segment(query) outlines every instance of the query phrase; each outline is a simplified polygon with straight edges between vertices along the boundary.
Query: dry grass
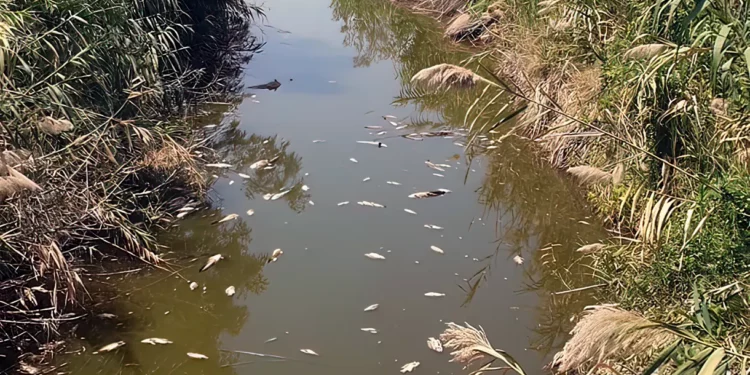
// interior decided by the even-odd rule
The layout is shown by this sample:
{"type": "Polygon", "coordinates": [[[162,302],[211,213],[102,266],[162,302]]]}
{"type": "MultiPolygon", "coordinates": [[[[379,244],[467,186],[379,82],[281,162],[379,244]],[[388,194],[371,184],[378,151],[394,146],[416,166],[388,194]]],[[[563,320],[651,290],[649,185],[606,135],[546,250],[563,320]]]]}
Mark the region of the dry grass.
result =
{"type": "Polygon", "coordinates": [[[467,89],[475,87],[480,82],[485,80],[468,69],[454,65],[445,63],[423,69],[417,73],[412,77],[411,82],[419,83],[437,89],[450,88],[467,89]]]}
{"type": "Polygon", "coordinates": [[[635,313],[611,307],[600,307],[586,313],[571,332],[572,336],[565,345],[562,351],[556,354],[552,364],[557,372],[563,373],[589,365],[594,365],[612,359],[622,359],[635,356],[647,355],[676,339],[675,335],[661,326],[650,321],[635,313]]]}
{"type": "Polygon", "coordinates": [[[8,176],[0,177],[0,202],[4,201],[8,196],[25,191],[34,191],[41,190],[41,187],[21,173],[9,166],[4,166],[8,173],[8,176]]]}
{"type": "Polygon", "coordinates": [[[520,375],[524,375],[524,371],[515,359],[502,350],[493,348],[487,337],[486,333],[481,327],[478,329],[466,323],[465,327],[451,322],[446,324],[449,327],[440,335],[440,339],[445,347],[453,350],[451,362],[457,362],[462,363],[468,366],[475,361],[488,357],[492,360],[471,374],[476,375],[490,371],[509,368],[515,371],[520,375]],[[492,367],[492,363],[496,360],[499,360],[509,367],[492,367]]]}
{"type": "Polygon", "coordinates": [[[611,181],[612,175],[598,168],[591,166],[576,166],[576,167],[567,168],[567,172],[578,178],[581,183],[585,185],[593,185],[605,183],[611,181]]]}
{"type": "Polygon", "coordinates": [[[467,35],[469,30],[472,25],[472,19],[471,15],[467,13],[463,13],[454,18],[448,25],[445,30],[445,35],[450,38],[457,41],[461,41],[467,35]]]}

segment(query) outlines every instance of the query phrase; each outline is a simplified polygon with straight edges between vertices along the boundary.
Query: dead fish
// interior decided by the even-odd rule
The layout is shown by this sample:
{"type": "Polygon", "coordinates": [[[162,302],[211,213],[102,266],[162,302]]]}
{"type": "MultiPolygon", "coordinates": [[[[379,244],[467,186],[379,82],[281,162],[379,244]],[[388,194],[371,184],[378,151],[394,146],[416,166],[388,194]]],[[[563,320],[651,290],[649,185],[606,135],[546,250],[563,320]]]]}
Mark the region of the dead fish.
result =
{"type": "Polygon", "coordinates": [[[379,130],[384,128],[381,126],[366,126],[363,128],[374,130],[379,130]]]}
{"type": "Polygon", "coordinates": [[[364,309],[364,312],[368,312],[376,310],[379,306],[379,304],[374,304],[369,306],[364,309]]]}
{"type": "Polygon", "coordinates": [[[102,314],[98,314],[97,316],[104,319],[114,319],[118,317],[114,314],[108,313],[100,313],[102,314]]]}
{"type": "Polygon", "coordinates": [[[288,189],[275,194],[273,194],[270,198],[270,200],[274,201],[282,197],[291,191],[291,189],[288,189]]]}
{"type": "Polygon", "coordinates": [[[386,131],[381,131],[377,133],[376,134],[376,135],[380,136],[383,135],[384,135],[388,132],[386,131]]]}
{"type": "Polygon", "coordinates": [[[362,182],[366,182],[370,180],[371,178],[369,177],[367,177],[363,179],[362,182]]]}
{"type": "Polygon", "coordinates": [[[200,353],[188,352],[187,355],[189,357],[195,359],[205,360],[209,358],[208,357],[200,353]]]}
{"type": "Polygon", "coordinates": [[[445,228],[435,225],[429,224],[425,224],[424,227],[430,229],[438,230],[442,230],[445,228]]]}
{"type": "Polygon", "coordinates": [[[311,199],[308,203],[312,206],[314,206],[315,205],[313,201],[311,199]]]}
{"type": "Polygon", "coordinates": [[[444,175],[437,173],[433,173],[434,176],[441,177],[445,177],[444,175]]]}
{"type": "Polygon", "coordinates": [[[225,293],[226,295],[231,297],[232,296],[235,294],[236,290],[234,286],[230,286],[225,289],[225,293]]]}
{"type": "Polygon", "coordinates": [[[386,120],[389,119],[395,119],[398,117],[391,115],[386,115],[382,117],[386,120]]]}
{"type": "Polygon", "coordinates": [[[98,351],[94,352],[94,354],[103,353],[109,352],[117,349],[125,345],[125,341],[118,341],[106,345],[100,348],[98,351]]]}
{"type": "Polygon", "coordinates": [[[208,164],[204,165],[207,167],[224,168],[231,168],[232,166],[231,164],[221,163],[210,163],[212,164],[208,164]]]}
{"type": "Polygon", "coordinates": [[[249,209],[246,213],[248,216],[252,216],[254,215],[254,211],[253,209],[249,209]]]}
{"type": "Polygon", "coordinates": [[[399,126],[399,124],[393,121],[388,121],[392,126],[397,127],[399,126]]]}
{"type": "Polygon", "coordinates": [[[447,164],[434,163],[436,164],[433,164],[441,168],[446,168],[450,169],[451,167],[451,165],[447,164]]]}
{"type": "Polygon", "coordinates": [[[392,185],[398,186],[402,184],[401,183],[394,181],[387,181],[387,184],[392,185]]]}
{"type": "Polygon", "coordinates": [[[436,246],[432,245],[431,247],[430,245],[430,249],[440,254],[444,254],[444,251],[440,248],[436,246]]]}
{"type": "Polygon", "coordinates": [[[314,143],[323,143],[327,141],[323,140],[316,139],[316,140],[311,141],[314,143]]]}
{"type": "Polygon", "coordinates": [[[498,148],[498,146],[496,145],[490,145],[492,146],[488,146],[484,149],[490,150],[498,148]]]}
{"type": "Polygon", "coordinates": [[[513,258],[513,260],[516,264],[520,265],[523,264],[524,260],[521,256],[517,255],[516,254],[513,258]]]}
{"type": "Polygon", "coordinates": [[[403,365],[400,371],[401,373],[405,373],[410,372],[420,365],[420,362],[415,361],[413,362],[408,363],[404,365],[403,365]]]}
{"type": "Polygon", "coordinates": [[[169,340],[162,338],[147,338],[141,341],[141,343],[143,343],[153,345],[161,345],[172,344],[173,342],[169,340]]]}
{"type": "Polygon", "coordinates": [[[433,163],[428,160],[424,162],[428,167],[442,172],[445,172],[445,170],[439,166],[433,163]]]}
{"type": "Polygon", "coordinates": [[[268,193],[266,194],[264,194],[263,197],[264,200],[270,200],[273,195],[274,194],[268,193]]]}
{"type": "Polygon", "coordinates": [[[385,257],[377,253],[367,253],[364,255],[368,258],[376,260],[385,260],[385,257]]]}
{"type": "Polygon", "coordinates": [[[186,206],[187,207],[183,207],[177,210],[179,212],[187,212],[195,210],[195,208],[194,207],[190,207],[186,206]]]}
{"type": "Polygon", "coordinates": [[[306,192],[310,190],[310,188],[306,185],[302,185],[301,189],[306,192]]]}
{"type": "Polygon", "coordinates": [[[349,160],[354,163],[358,163],[357,159],[353,158],[350,158],[349,160]]]}
{"type": "Polygon", "coordinates": [[[188,211],[184,211],[186,212],[181,212],[176,215],[177,218],[179,219],[183,218],[191,212],[188,211]]]}
{"type": "Polygon", "coordinates": [[[385,206],[381,204],[373,202],[367,201],[360,201],[356,203],[359,205],[373,207],[381,208],[385,208],[385,206]]]}
{"type": "Polygon", "coordinates": [[[252,177],[248,175],[243,173],[238,173],[238,176],[244,179],[248,179],[252,177]]]}
{"type": "Polygon", "coordinates": [[[465,145],[459,142],[454,142],[453,144],[460,147],[465,147],[465,145]]]}
{"type": "Polygon", "coordinates": [[[430,292],[423,294],[427,297],[444,297],[445,295],[445,293],[431,292],[430,292]]]}
{"type": "Polygon", "coordinates": [[[263,169],[277,161],[279,159],[279,155],[269,160],[267,159],[263,159],[255,162],[250,165],[251,170],[252,169],[263,169]]]}
{"type": "Polygon", "coordinates": [[[441,342],[437,339],[433,337],[429,337],[431,338],[428,338],[427,343],[428,348],[429,348],[436,352],[441,353],[443,352],[443,347],[441,342]]]}
{"type": "Polygon", "coordinates": [[[233,220],[237,219],[239,216],[238,214],[232,213],[219,220],[212,222],[213,225],[219,224],[233,220]]]}
{"type": "Polygon", "coordinates": [[[409,209],[404,209],[404,211],[410,214],[416,215],[418,214],[414,211],[409,209]]]}
{"type": "Polygon", "coordinates": [[[404,129],[408,127],[408,125],[400,125],[402,126],[398,126],[394,129],[396,130],[400,130],[404,129]]]}
{"type": "Polygon", "coordinates": [[[417,199],[433,197],[441,196],[451,192],[450,190],[446,189],[439,189],[434,191],[420,192],[414,193],[409,195],[408,197],[411,198],[417,199]]]}
{"type": "Polygon", "coordinates": [[[234,184],[235,181],[234,180],[230,180],[228,184],[230,185],[234,184]]]}
{"type": "Polygon", "coordinates": [[[265,343],[270,343],[275,341],[279,338],[276,337],[274,337],[267,340],[263,342],[265,343]]]}
{"type": "Polygon", "coordinates": [[[376,334],[377,332],[377,330],[373,328],[361,328],[361,331],[366,332],[373,334],[376,334]]]}
{"type": "Polygon", "coordinates": [[[198,288],[198,286],[199,286],[197,282],[191,282],[189,285],[190,290],[194,290],[198,288]]]}
{"type": "Polygon", "coordinates": [[[310,349],[300,349],[300,353],[301,351],[302,353],[314,356],[319,356],[319,354],[314,351],[310,349]]]}
{"type": "Polygon", "coordinates": [[[202,272],[208,269],[214,265],[220,260],[224,258],[221,254],[217,254],[208,258],[207,262],[205,264],[198,272],[202,272]]]}
{"type": "Polygon", "coordinates": [[[381,142],[369,141],[356,141],[356,143],[373,145],[378,147],[381,148],[386,148],[389,147],[385,144],[381,142]]]}
{"type": "Polygon", "coordinates": [[[277,248],[277,249],[274,250],[271,256],[270,262],[275,262],[282,254],[283,256],[283,252],[282,250],[277,248]]]}
{"type": "Polygon", "coordinates": [[[412,140],[418,141],[422,141],[425,139],[416,134],[407,134],[409,135],[405,135],[402,137],[412,140]]]}
{"type": "Polygon", "coordinates": [[[349,201],[342,201],[344,202],[340,202],[336,205],[338,206],[341,206],[346,205],[350,203],[349,201]]]}
{"type": "Polygon", "coordinates": [[[218,126],[215,124],[208,124],[210,125],[206,125],[202,128],[209,129],[215,128],[218,126]]]}

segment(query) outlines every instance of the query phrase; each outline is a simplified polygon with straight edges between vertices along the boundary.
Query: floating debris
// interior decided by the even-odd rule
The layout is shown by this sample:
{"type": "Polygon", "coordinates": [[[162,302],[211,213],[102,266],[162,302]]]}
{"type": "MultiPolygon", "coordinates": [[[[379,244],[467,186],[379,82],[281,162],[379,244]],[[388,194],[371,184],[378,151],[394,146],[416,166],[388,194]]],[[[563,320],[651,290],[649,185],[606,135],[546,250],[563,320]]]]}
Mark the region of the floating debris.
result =
{"type": "Polygon", "coordinates": [[[100,348],[98,351],[94,352],[94,354],[110,352],[115,350],[125,345],[125,341],[118,341],[106,345],[100,348]]]}
{"type": "Polygon", "coordinates": [[[226,295],[231,297],[232,296],[235,294],[236,290],[234,286],[230,286],[225,289],[225,293],[226,295]]]}
{"type": "Polygon", "coordinates": [[[445,172],[445,170],[436,164],[433,163],[428,160],[424,163],[430,168],[441,172],[445,172]]]}
{"type": "Polygon", "coordinates": [[[188,351],[187,356],[194,359],[205,360],[209,359],[208,358],[207,356],[199,353],[189,352],[188,351]]]}
{"type": "Polygon", "coordinates": [[[207,262],[205,264],[198,272],[202,272],[208,269],[214,265],[220,260],[224,258],[221,254],[217,254],[208,258],[207,262]]]}
{"type": "Polygon", "coordinates": [[[349,201],[342,201],[344,202],[340,202],[336,205],[338,206],[342,206],[346,205],[350,203],[349,201]]]}
{"type": "Polygon", "coordinates": [[[354,163],[358,163],[357,159],[353,158],[350,158],[349,160],[354,163]]]}
{"type": "Polygon", "coordinates": [[[443,297],[447,294],[443,293],[433,292],[430,292],[423,294],[427,297],[443,297]]]}
{"type": "Polygon", "coordinates": [[[270,343],[275,341],[279,338],[275,337],[273,337],[265,341],[263,342],[265,343],[270,343]]]}
{"type": "Polygon", "coordinates": [[[437,339],[433,337],[429,337],[431,338],[428,338],[427,343],[428,348],[429,348],[436,352],[441,353],[443,352],[443,347],[441,342],[437,339]]]}
{"type": "Polygon", "coordinates": [[[253,209],[248,209],[250,210],[247,210],[246,214],[249,216],[253,216],[255,212],[254,211],[253,209]]]}
{"type": "Polygon", "coordinates": [[[248,175],[243,173],[238,173],[238,176],[244,179],[248,179],[252,177],[248,175]]]}
{"type": "Polygon", "coordinates": [[[367,177],[363,179],[362,182],[366,182],[371,180],[371,178],[369,177],[367,177]]]}
{"type": "Polygon", "coordinates": [[[377,332],[377,330],[373,328],[361,328],[361,331],[366,332],[373,334],[376,334],[377,332]]]}
{"type": "Polygon", "coordinates": [[[271,257],[270,262],[275,262],[282,254],[283,256],[283,252],[281,249],[277,248],[272,253],[271,257]]]}
{"type": "Polygon", "coordinates": [[[143,343],[153,345],[163,345],[172,344],[173,342],[169,340],[162,338],[147,338],[141,341],[141,343],[143,343]]]}
{"type": "Polygon", "coordinates": [[[433,173],[434,176],[441,177],[445,177],[444,175],[437,173],[433,173]]]}
{"type": "Polygon", "coordinates": [[[219,220],[212,222],[213,225],[219,224],[233,220],[237,219],[240,216],[237,214],[233,213],[228,215],[227,215],[223,218],[219,220]]]}
{"type": "Polygon", "coordinates": [[[387,181],[387,184],[396,186],[400,186],[401,184],[401,183],[394,181],[387,181]]]}
{"type": "Polygon", "coordinates": [[[413,215],[417,215],[418,214],[414,211],[410,209],[406,209],[405,207],[404,211],[408,213],[413,215]]]}
{"type": "Polygon", "coordinates": [[[376,310],[379,306],[379,304],[373,304],[369,306],[367,306],[364,310],[364,312],[368,312],[376,310]]]}
{"type": "Polygon", "coordinates": [[[373,145],[378,147],[381,148],[386,148],[389,147],[385,144],[381,142],[371,141],[356,141],[356,143],[373,145]]]}
{"type": "Polygon", "coordinates": [[[381,204],[373,202],[367,201],[360,201],[356,203],[359,205],[373,207],[381,208],[385,208],[385,206],[381,204]]]}
{"type": "Polygon", "coordinates": [[[381,126],[375,126],[369,125],[371,126],[366,126],[363,128],[374,130],[379,130],[384,128],[381,126]]]}
{"type": "Polygon", "coordinates": [[[191,282],[189,285],[190,290],[194,290],[198,288],[198,286],[199,286],[197,282],[191,282]]]}
{"type": "Polygon", "coordinates": [[[415,361],[413,362],[408,363],[404,365],[403,365],[400,371],[401,373],[405,373],[410,372],[420,365],[420,362],[415,361]]]}
{"type": "Polygon", "coordinates": [[[231,164],[223,163],[213,163],[209,164],[206,164],[205,167],[224,168],[232,168],[232,166],[231,164]]]}
{"type": "Polygon", "coordinates": [[[414,193],[409,195],[408,197],[417,199],[433,197],[441,196],[451,192],[450,190],[446,189],[439,189],[434,191],[420,192],[414,193]]]}
{"type": "Polygon", "coordinates": [[[438,230],[442,230],[445,228],[435,225],[429,224],[425,224],[424,227],[429,229],[438,230]]]}
{"type": "Polygon", "coordinates": [[[314,143],[323,143],[327,141],[323,140],[317,139],[312,141],[314,143]]]}
{"type": "Polygon", "coordinates": [[[368,258],[376,260],[385,260],[385,257],[377,253],[367,253],[364,255],[368,258]]]}
{"type": "Polygon", "coordinates": [[[319,354],[314,351],[310,349],[300,349],[300,353],[301,351],[302,353],[314,356],[319,356],[319,354]]]}
{"type": "Polygon", "coordinates": [[[430,249],[437,253],[442,254],[444,254],[444,251],[440,248],[436,246],[432,245],[431,247],[430,245],[430,249]]]}
{"type": "Polygon", "coordinates": [[[292,190],[290,189],[288,189],[275,194],[273,194],[270,198],[270,200],[274,201],[282,197],[287,194],[292,190]]]}
{"type": "Polygon", "coordinates": [[[310,188],[306,185],[302,185],[301,189],[306,192],[310,190],[310,188]]]}
{"type": "Polygon", "coordinates": [[[513,261],[517,264],[520,265],[524,263],[524,258],[518,255],[516,255],[513,257],[513,261]]]}

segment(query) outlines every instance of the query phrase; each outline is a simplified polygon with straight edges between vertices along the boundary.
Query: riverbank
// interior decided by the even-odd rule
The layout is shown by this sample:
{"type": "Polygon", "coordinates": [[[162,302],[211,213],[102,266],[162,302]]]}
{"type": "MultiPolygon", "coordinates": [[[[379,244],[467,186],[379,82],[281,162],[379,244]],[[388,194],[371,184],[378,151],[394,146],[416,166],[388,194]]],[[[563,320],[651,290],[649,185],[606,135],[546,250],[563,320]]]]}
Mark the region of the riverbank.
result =
{"type": "MultiPolygon", "coordinates": [[[[0,290],[4,302],[0,310],[2,322],[2,372],[16,366],[22,353],[42,353],[56,337],[59,324],[81,318],[71,312],[92,302],[86,288],[87,265],[120,259],[134,259],[164,268],[155,231],[171,226],[188,207],[198,208],[206,202],[207,185],[201,165],[213,157],[201,131],[192,125],[202,103],[232,101],[238,88],[241,68],[261,45],[249,35],[251,23],[263,14],[258,7],[228,0],[207,5],[190,0],[144,2],[113,0],[91,4],[85,1],[54,2],[33,0],[0,4],[0,141],[3,145],[0,185],[0,216],[2,220],[0,290]]],[[[34,362],[45,358],[22,356],[19,363],[31,370],[34,362]]]]}
{"type": "Polygon", "coordinates": [[[581,243],[579,251],[592,259],[592,275],[602,283],[597,289],[599,302],[618,304],[618,310],[602,309],[586,314],[555,364],[559,370],[610,365],[629,373],[652,365],[660,371],[740,369],[747,354],[742,343],[748,339],[746,290],[750,265],[746,252],[750,231],[750,199],[747,142],[750,80],[750,52],[747,29],[740,26],[747,21],[748,11],[743,3],[669,2],[516,2],[502,1],[395,1],[440,19],[446,23],[446,37],[478,46],[485,51],[465,63],[475,71],[450,66],[433,67],[417,74],[413,80],[442,89],[481,86],[487,88],[465,116],[473,128],[526,138],[537,144],[541,156],[579,180],[609,225],[612,235],[596,243],[581,243]],[[471,122],[504,93],[516,99],[514,105],[490,123],[471,122]],[[673,334],[642,329],[653,322],[673,334]]]}

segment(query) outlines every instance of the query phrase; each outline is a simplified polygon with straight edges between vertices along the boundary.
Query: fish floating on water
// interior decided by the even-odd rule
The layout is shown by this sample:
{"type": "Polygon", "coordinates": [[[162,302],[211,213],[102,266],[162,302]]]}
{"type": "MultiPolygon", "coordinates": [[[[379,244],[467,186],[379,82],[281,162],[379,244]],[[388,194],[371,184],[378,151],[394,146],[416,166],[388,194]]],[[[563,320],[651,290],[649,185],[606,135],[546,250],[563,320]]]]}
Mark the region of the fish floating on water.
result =
{"type": "Polygon", "coordinates": [[[102,347],[97,351],[92,354],[94,354],[110,352],[119,348],[125,345],[125,341],[118,341],[106,345],[102,347]]]}
{"type": "Polygon", "coordinates": [[[264,84],[252,86],[248,87],[248,89],[263,89],[267,90],[276,91],[281,85],[281,83],[277,80],[275,79],[272,81],[264,84]]]}
{"type": "Polygon", "coordinates": [[[270,159],[265,159],[259,160],[251,164],[250,167],[252,169],[262,169],[272,165],[274,163],[281,157],[277,156],[273,158],[269,160],[270,159]]]}
{"type": "Polygon", "coordinates": [[[384,128],[381,126],[366,126],[363,128],[374,130],[379,130],[384,128]]]}
{"type": "Polygon", "coordinates": [[[440,254],[444,254],[444,251],[440,248],[436,246],[433,245],[429,248],[435,252],[440,254]]]}
{"type": "Polygon", "coordinates": [[[231,164],[223,163],[213,163],[209,164],[206,164],[205,167],[224,168],[231,168],[232,166],[231,164]]]}
{"type": "Polygon", "coordinates": [[[404,209],[404,211],[408,213],[413,215],[417,215],[418,214],[414,211],[410,209],[404,209]]]}
{"type": "Polygon", "coordinates": [[[519,255],[515,255],[513,258],[513,260],[516,264],[520,265],[524,263],[524,259],[520,256],[519,255]]]}
{"type": "Polygon", "coordinates": [[[190,290],[194,290],[198,288],[198,286],[199,286],[197,282],[191,282],[189,285],[190,290]]]}
{"type": "Polygon", "coordinates": [[[414,193],[409,195],[408,197],[410,198],[419,199],[433,197],[441,196],[451,192],[450,190],[446,189],[439,189],[434,191],[420,192],[414,193]]]}
{"type": "Polygon", "coordinates": [[[338,206],[342,206],[346,205],[350,203],[349,201],[342,201],[344,202],[340,202],[336,205],[338,206]]]}
{"type": "Polygon", "coordinates": [[[234,286],[230,286],[225,289],[225,293],[226,295],[231,297],[232,296],[235,294],[236,290],[234,286]]]}
{"type": "Polygon", "coordinates": [[[291,190],[292,189],[287,189],[275,194],[273,194],[270,196],[270,200],[272,201],[277,200],[282,197],[289,193],[291,190]]]}
{"type": "Polygon", "coordinates": [[[373,328],[361,328],[361,331],[366,332],[373,334],[376,334],[377,332],[377,330],[373,328]]]}
{"type": "Polygon", "coordinates": [[[300,349],[300,353],[301,352],[305,354],[315,356],[319,356],[319,354],[314,351],[310,349],[300,349]]]}
{"type": "Polygon", "coordinates": [[[215,225],[220,224],[226,222],[237,219],[240,216],[237,214],[234,213],[227,215],[223,218],[219,220],[213,222],[210,224],[215,225]]]}
{"type": "Polygon", "coordinates": [[[432,292],[428,292],[424,294],[427,297],[443,297],[447,294],[444,293],[432,292]]]}
{"type": "Polygon", "coordinates": [[[367,201],[360,201],[356,203],[359,205],[373,207],[381,208],[385,208],[385,206],[381,204],[373,202],[367,201]]]}
{"type": "Polygon", "coordinates": [[[364,255],[368,258],[376,260],[383,260],[387,259],[383,256],[377,253],[373,253],[367,253],[364,255]]]}
{"type": "Polygon", "coordinates": [[[275,337],[272,337],[274,338],[271,338],[267,340],[264,341],[264,343],[270,343],[275,341],[279,338],[275,337]]]}
{"type": "Polygon", "coordinates": [[[362,182],[365,182],[370,181],[371,178],[369,177],[367,177],[363,179],[362,182]]]}
{"type": "Polygon", "coordinates": [[[188,351],[187,356],[193,359],[206,360],[209,358],[205,355],[199,353],[189,352],[188,351]]]}
{"type": "Polygon", "coordinates": [[[215,265],[219,260],[223,259],[223,256],[220,254],[216,254],[210,257],[209,257],[207,261],[203,267],[199,270],[199,272],[203,272],[215,265]]]}
{"type": "Polygon", "coordinates": [[[430,229],[438,230],[442,230],[445,228],[435,225],[429,224],[425,224],[424,227],[430,229]]]}
{"type": "Polygon", "coordinates": [[[369,141],[356,141],[356,143],[373,145],[378,147],[379,148],[386,148],[389,147],[385,144],[381,142],[369,141]]]}
{"type": "Polygon", "coordinates": [[[401,373],[405,373],[410,372],[420,365],[420,362],[415,361],[413,362],[408,363],[404,365],[403,365],[400,371],[401,373]]]}
{"type": "Polygon", "coordinates": [[[428,338],[427,343],[428,348],[429,348],[436,352],[441,353],[443,352],[443,347],[441,342],[437,339],[433,337],[429,337],[431,338],[428,338]]]}
{"type": "Polygon", "coordinates": [[[276,262],[281,255],[283,255],[283,251],[282,250],[277,248],[273,251],[270,260],[269,258],[269,262],[276,262]]]}
{"type": "Polygon", "coordinates": [[[379,304],[373,304],[369,306],[367,306],[364,310],[364,312],[368,312],[376,310],[379,306],[379,304]]]}
{"type": "Polygon", "coordinates": [[[390,185],[399,186],[401,185],[401,183],[394,181],[387,181],[386,183],[390,185]]]}
{"type": "Polygon", "coordinates": [[[248,175],[243,173],[238,173],[238,176],[244,179],[248,179],[252,177],[248,175]]]}
{"type": "Polygon", "coordinates": [[[358,160],[354,158],[350,158],[349,160],[354,163],[358,163],[358,160]]]}
{"type": "Polygon", "coordinates": [[[173,342],[169,340],[162,338],[147,338],[141,341],[141,343],[143,343],[153,345],[161,345],[172,344],[173,342]]]}

